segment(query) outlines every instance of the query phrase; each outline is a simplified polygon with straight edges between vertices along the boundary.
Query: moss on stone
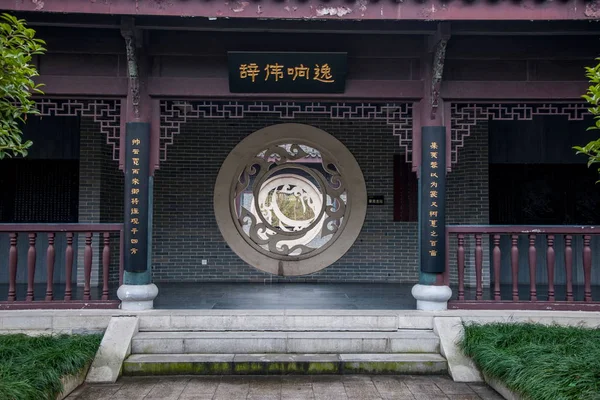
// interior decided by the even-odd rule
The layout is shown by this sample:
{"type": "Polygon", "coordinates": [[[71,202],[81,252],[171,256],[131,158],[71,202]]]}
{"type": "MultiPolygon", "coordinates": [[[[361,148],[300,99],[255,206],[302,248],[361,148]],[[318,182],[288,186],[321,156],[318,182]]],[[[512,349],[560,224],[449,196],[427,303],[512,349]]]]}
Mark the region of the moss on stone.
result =
{"type": "Polygon", "coordinates": [[[368,362],[324,362],[317,361],[313,362],[182,362],[160,363],[137,363],[125,362],[124,369],[124,374],[137,376],[146,375],[226,375],[230,374],[241,375],[265,375],[298,374],[318,375],[323,374],[356,373],[381,374],[394,373],[428,374],[444,372],[445,367],[438,362],[433,361],[416,363],[410,362],[384,362],[380,361],[368,362]]]}
{"type": "Polygon", "coordinates": [[[309,374],[336,374],[340,372],[340,364],[332,362],[308,362],[308,368],[306,372],[309,374]]]}
{"type": "Polygon", "coordinates": [[[188,362],[154,363],[131,363],[125,362],[123,370],[124,375],[140,376],[149,375],[223,375],[232,373],[231,363],[225,362],[200,363],[188,362]]]}
{"type": "Polygon", "coordinates": [[[263,363],[257,362],[239,362],[234,364],[234,373],[237,374],[251,375],[252,374],[264,374],[266,371],[266,367],[263,363]]]}

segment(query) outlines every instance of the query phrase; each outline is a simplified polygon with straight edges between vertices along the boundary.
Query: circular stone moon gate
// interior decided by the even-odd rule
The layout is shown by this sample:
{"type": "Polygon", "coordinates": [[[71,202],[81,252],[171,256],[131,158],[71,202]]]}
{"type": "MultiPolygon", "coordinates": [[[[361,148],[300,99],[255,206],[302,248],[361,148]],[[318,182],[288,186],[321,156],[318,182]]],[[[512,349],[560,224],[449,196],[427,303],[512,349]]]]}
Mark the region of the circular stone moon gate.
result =
{"type": "Polygon", "coordinates": [[[346,253],[359,235],[365,218],[367,199],[365,181],[359,166],[352,154],[339,140],[322,130],[308,125],[296,124],[278,124],[258,130],[241,141],[226,158],[217,177],[214,194],[214,207],[217,223],[224,238],[233,251],[248,264],[263,271],[283,276],[304,275],[316,272],[332,264],[346,253]]]}

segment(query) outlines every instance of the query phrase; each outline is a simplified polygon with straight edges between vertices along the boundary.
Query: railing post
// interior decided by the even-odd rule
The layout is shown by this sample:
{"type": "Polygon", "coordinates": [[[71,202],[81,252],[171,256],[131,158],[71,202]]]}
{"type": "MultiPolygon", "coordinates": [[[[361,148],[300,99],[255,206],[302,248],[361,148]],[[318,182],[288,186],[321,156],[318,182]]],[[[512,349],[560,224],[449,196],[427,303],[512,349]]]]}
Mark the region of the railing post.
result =
{"type": "Polygon", "coordinates": [[[530,301],[537,301],[536,280],[536,269],[537,253],[535,245],[536,235],[530,234],[529,237],[529,265],[530,287],[530,301]]]}
{"type": "Polygon", "coordinates": [[[475,234],[475,262],[476,284],[476,300],[482,300],[482,276],[483,262],[482,239],[482,234],[475,234]]]}
{"type": "Polygon", "coordinates": [[[493,250],[493,256],[494,278],[494,300],[499,301],[501,300],[500,285],[501,273],[500,268],[501,270],[501,251],[499,246],[500,244],[500,234],[495,234],[493,238],[494,247],[493,250]]]}
{"type": "Polygon", "coordinates": [[[17,245],[18,233],[9,233],[10,240],[9,261],[9,282],[8,301],[16,301],[16,276],[18,260],[18,252],[17,245]]]}
{"type": "Polygon", "coordinates": [[[572,254],[572,245],[571,247],[572,239],[572,235],[565,235],[565,258],[566,280],[566,300],[569,302],[573,301],[573,292],[572,271],[572,263],[573,259],[572,254]]]}
{"type": "Polygon", "coordinates": [[[47,284],[45,300],[48,301],[53,301],[53,277],[54,273],[55,253],[54,243],[55,239],[55,233],[48,233],[48,245],[46,258],[47,264],[47,284]]]}
{"type": "Polygon", "coordinates": [[[29,233],[29,239],[28,262],[28,279],[26,299],[27,302],[30,302],[34,300],[34,282],[36,262],[36,248],[35,248],[37,233],[29,233]]]}
{"type": "Polygon", "coordinates": [[[74,235],[71,231],[66,233],[67,244],[65,252],[65,291],[64,300],[69,302],[72,298],[72,279],[73,257],[74,259],[73,250],[73,239],[74,235]]]}
{"type": "Polygon", "coordinates": [[[464,300],[464,263],[465,259],[464,238],[464,234],[458,234],[457,236],[458,240],[457,257],[458,281],[458,300],[464,300]]]}
{"type": "Polygon", "coordinates": [[[88,231],[85,235],[84,265],[84,291],[83,300],[91,300],[90,290],[90,286],[92,263],[92,239],[93,233],[88,231]]]}
{"type": "Polygon", "coordinates": [[[512,242],[511,251],[511,261],[512,283],[512,297],[513,301],[519,301],[518,284],[518,271],[519,267],[518,263],[519,257],[518,242],[518,238],[519,238],[518,234],[513,234],[511,238],[511,244],[512,242]]]}
{"type": "Polygon", "coordinates": [[[583,240],[583,260],[584,282],[584,302],[592,302],[591,281],[592,252],[590,245],[591,239],[591,235],[584,235],[583,240]]]}
{"type": "Polygon", "coordinates": [[[547,263],[548,285],[548,301],[555,301],[554,279],[555,261],[554,239],[554,235],[547,235],[547,263]]]}
{"type": "Polygon", "coordinates": [[[110,233],[104,231],[103,236],[103,240],[104,244],[102,256],[103,274],[103,281],[102,300],[108,300],[108,292],[109,294],[108,285],[109,277],[110,255],[110,233]]]}

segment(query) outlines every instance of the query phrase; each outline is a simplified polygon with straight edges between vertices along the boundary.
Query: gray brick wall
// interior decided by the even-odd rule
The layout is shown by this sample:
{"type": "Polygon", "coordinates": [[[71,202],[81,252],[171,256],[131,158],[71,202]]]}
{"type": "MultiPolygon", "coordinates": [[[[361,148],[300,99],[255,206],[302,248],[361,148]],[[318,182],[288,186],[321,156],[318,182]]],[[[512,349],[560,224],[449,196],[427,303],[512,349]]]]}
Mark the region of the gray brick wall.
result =
{"type": "MultiPolygon", "coordinates": [[[[119,168],[118,161],[113,160],[113,151],[112,146],[106,144],[104,136],[102,134],[103,142],[102,147],[101,182],[101,189],[100,222],[105,223],[109,223],[122,222],[124,213],[124,173],[119,168]]],[[[119,247],[120,243],[118,235],[111,235],[110,245],[111,247],[111,255],[109,271],[109,282],[118,282],[119,278],[119,247]]]]}
{"type": "MultiPolygon", "coordinates": [[[[447,224],[475,225],[482,224],[489,224],[489,210],[488,135],[488,122],[484,121],[471,128],[470,136],[464,139],[464,147],[458,150],[458,162],[453,167],[447,178],[447,224]]],[[[465,239],[465,286],[476,286],[476,279],[474,265],[475,242],[473,236],[465,239]]],[[[483,285],[488,287],[490,283],[489,262],[489,239],[485,236],[482,243],[483,251],[483,285]]],[[[457,283],[456,254],[456,241],[453,237],[450,242],[450,275],[451,283],[457,283]]]]}
{"type": "MultiPolygon", "coordinates": [[[[102,223],[121,222],[123,218],[123,173],[118,168],[118,162],[112,160],[112,147],[107,144],[105,135],[101,132],[99,124],[94,122],[92,117],[82,117],[80,125],[80,187],[78,216],[79,223],[102,223]]],[[[96,233],[93,238],[93,259],[91,281],[93,287],[102,282],[101,258],[103,246],[103,241],[96,233]]],[[[84,264],[83,257],[85,245],[85,235],[79,234],[77,240],[77,283],[82,287],[84,280],[84,264]]],[[[118,282],[118,263],[119,241],[115,237],[111,242],[111,262],[109,280],[118,282]]]]}
{"type": "MultiPolygon", "coordinates": [[[[243,119],[196,119],[184,124],[168,151],[168,158],[156,173],[153,250],[153,276],[155,281],[326,282],[416,282],[418,278],[417,223],[393,222],[393,155],[402,153],[398,141],[385,121],[367,120],[332,120],[321,115],[305,116],[292,120],[281,120],[276,115],[248,115],[243,119]],[[338,262],[318,273],[305,277],[283,278],[269,275],[247,265],[232,252],[222,238],[214,217],[212,199],[214,182],[220,166],[231,149],[246,136],[263,127],[284,122],[305,123],[319,127],[341,140],[355,156],[364,173],[369,195],[385,195],[385,206],[368,206],[364,227],[353,247],[338,262]],[[202,265],[202,259],[207,259],[207,265],[202,265]]],[[[79,222],[121,222],[123,213],[123,174],[116,161],[112,161],[112,149],[106,143],[96,124],[88,118],[82,118],[80,198],[79,222]]],[[[472,129],[471,136],[465,139],[465,147],[459,150],[459,161],[448,176],[447,189],[447,224],[489,224],[487,123],[481,123],[472,129]]],[[[475,284],[473,264],[474,243],[467,240],[467,284],[475,284]]],[[[455,241],[451,241],[451,281],[456,283],[456,264],[455,241]]],[[[79,283],[83,278],[83,242],[79,241],[78,261],[79,283]]],[[[102,279],[98,273],[100,246],[95,242],[94,280],[102,279]]],[[[110,279],[113,283],[118,280],[118,259],[112,257],[110,279]]],[[[489,265],[488,243],[484,241],[484,264],[489,265]]],[[[485,268],[484,284],[489,285],[489,268],[485,268]]],[[[118,241],[110,242],[114,250],[118,249],[118,241]]]]}
{"type": "Polygon", "coordinates": [[[333,265],[314,275],[292,278],[282,278],[266,274],[247,265],[228,248],[219,231],[213,212],[213,188],[218,170],[230,150],[246,136],[263,127],[289,121],[263,115],[248,115],[243,119],[204,119],[192,120],[184,125],[168,150],[168,161],[162,162],[155,181],[155,210],[153,276],[156,281],[222,281],[365,282],[415,282],[417,278],[417,227],[415,223],[393,222],[393,155],[401,152],[397,139],[384,121],[369,121],[333,120],[320,116],[306,116],[293,122],[314,125],[330,133],[342,141],[355,156],[365,175],[368,193],[372,195],[385,195],[385,206],[368,206],[367,216],[362,232],[350,251],[333,265]],[[201,265],[201,259],[207,259],[207,265],[201,265]]]}

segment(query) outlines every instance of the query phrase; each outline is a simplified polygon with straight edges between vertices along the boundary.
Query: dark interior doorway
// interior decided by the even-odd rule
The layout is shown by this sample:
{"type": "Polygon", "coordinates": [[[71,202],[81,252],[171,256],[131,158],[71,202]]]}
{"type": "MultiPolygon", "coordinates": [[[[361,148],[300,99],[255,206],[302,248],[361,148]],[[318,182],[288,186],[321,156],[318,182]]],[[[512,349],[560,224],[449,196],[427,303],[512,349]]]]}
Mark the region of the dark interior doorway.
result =
{"type": "Polygon", "coordinates": [[[0,223],[73,223],[78,221],[79,182],[79,130],[80,122],[78,117],[29,117],[23,129],[24,140],[31,140],[33,143],[26,157],[6,158],[0,162],[0,223]]]}
{"type": "Polygon", "coordinates": [[[592,119],[581,121],[568,121],[564,116],[539,116],[530,121],[490,121],[489,127],[490,223],[504,225],[595,225],[600,223],[600,184],[596,184],[600,176],[596,168],[587,168],[587,157],[576,154],[572,146],[585,144],[596,136],[594,131],[586,131],[587,127],[593,123],[592,119]]]}
{"type": "MultiPolygon", "coordinates": [[[[78,223],[79,191],[80,119],[76,117],[29,117],[23,128],[23,138],[33,142],[27,157],[7,158],[0,161],[0,223],[18,224],[25,223],[78,223]]],[[[39,233],[36,239],[36,258],[35,283],[46,283],[46,252],[48,244],[47,234],[39,233]]],[[[18,254],[17,283],[22,284],[27,282],[27,258],[29,243],[26,233],[21,233],[18,238],[17,245],[18,254]]],[[[61,266],[65,264],[66,233],[57,232],[54,243],[55,251],[55,266],[61,266]]],[[[8,265],[9,237],[8,232],[0,232],[0,265],[8,265]]],[[[8,280],[8,268],[0,268],[0,288],[3,296],[6,292],[5,287],[8,280]]],[[[65,269],[57,267],[54,273],[54,282],[60,284],[65,282],[65,269]]],[[[77,237],[74,237],[74,247],[77,248],[77,237]]],[[[76,280],[75,273],[72,281],[76,280]]]]}
{"type": "MultiPolygon", "coordinates": [[[[489,121],[489,191],[490,225],[598,225],[600,221],[600,184],[595,184],[600,178],[596,167],[587,168],[587,157],[575,153],[572,146],[585,144],[597,136],[597,132],[586,129],[593,124],[592,118],[581,121],[569,121],[563,116],[538,116],[529,121],[489,121]]],[[[525,285],[529,283],[528,257],[528,238],[522,234],[519,239],[519,283],[525,285]]],[[[502,257],[501,266],[501,284],[512,283],[510,263],[510,238],[506,235],[501,238],[500,245],[502,257]]],[[[573,279],[575,285],[583,283],[582,258],[582,238],[576,234],[573,241],[573,279]]],[[[547,283],[545,251],[538,251],[536,273],[538,283],[547,283]]],[[[564,237],[558,234],[555,239],[556,260],[564,260],[564,237]]],[[[592,240],[593,264],[600,262],[600,238],[595,236],[592,240]]],[[[566,282],[565,272],[561,262],[556,264],[555,281],[558,286],[566,282]]],[[[536,248],[544,249],[546,245],[546,235],[536,235],[536,248]]],[[[593,284],[600,284],[600,274],[597,268],[592,277],[593,284]]],[[[494,275],[492,270],[491,277],[493,283],[494,275]]],[[[492,248],[490,243],[490,260],[492,248]]]]}

